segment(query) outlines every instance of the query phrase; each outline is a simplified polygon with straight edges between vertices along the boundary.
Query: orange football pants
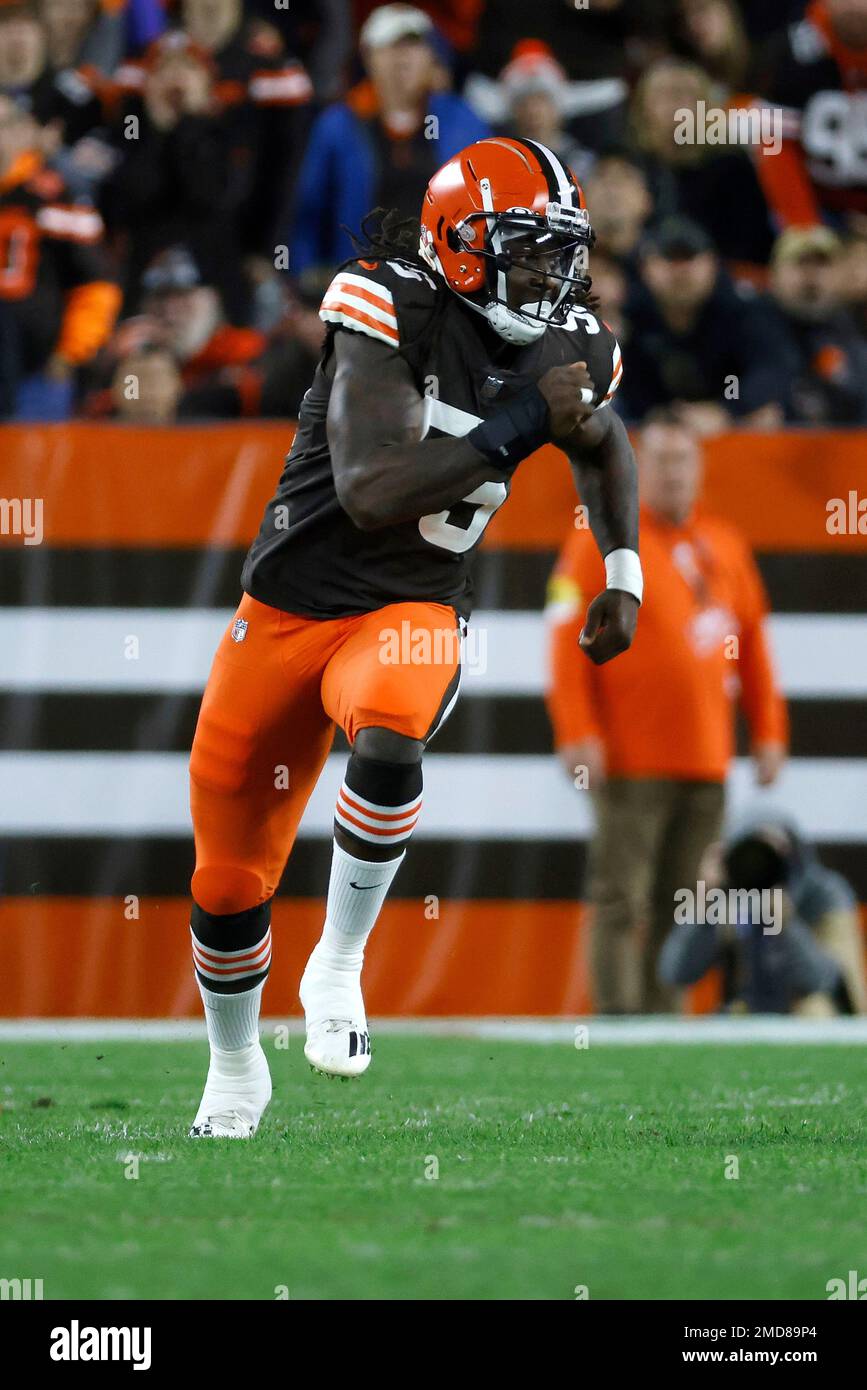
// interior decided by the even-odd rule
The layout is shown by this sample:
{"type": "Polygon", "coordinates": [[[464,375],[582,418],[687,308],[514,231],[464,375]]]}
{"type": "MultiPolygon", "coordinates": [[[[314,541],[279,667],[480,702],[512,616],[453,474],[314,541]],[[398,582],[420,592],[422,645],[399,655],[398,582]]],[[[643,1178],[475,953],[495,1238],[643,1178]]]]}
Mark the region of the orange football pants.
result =
{"type": "Polygon", "coordinates": [[[284,613],[245,595],[218,648],[203,698],[190,759],[191,803],[197,861],[191,885],[193,898],[203,910],[217,915],[240,912],[265,902],[276,891],[306,806],[330,750],[337,723],[352,746],[360,729],[379,726],[424,742],[433,734],[456,697],[460,673],[460,633],[454,609],[435,603],[398,603],[361,615],[321,621],[284,613]]]}

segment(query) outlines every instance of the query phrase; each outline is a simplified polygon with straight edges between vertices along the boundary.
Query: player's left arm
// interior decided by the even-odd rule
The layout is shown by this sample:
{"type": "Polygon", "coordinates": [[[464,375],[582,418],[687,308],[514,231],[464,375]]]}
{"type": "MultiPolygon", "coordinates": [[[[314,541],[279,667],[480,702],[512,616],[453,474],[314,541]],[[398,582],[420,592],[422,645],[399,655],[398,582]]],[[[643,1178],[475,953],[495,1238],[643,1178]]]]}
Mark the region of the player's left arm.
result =
{"type": "Polygon", "coordinates": [[[603,405],[576,427],[567,438],[556,441],[566,451],[581,500],[587,508],[591,530],[606,564],[607,588],[590,603],[578,643],[595,664],[601,665],[629,648],[635,633],[643,585],[638,550],[638,486],[636,461],[625,426],[609,405],[603,405]]]}

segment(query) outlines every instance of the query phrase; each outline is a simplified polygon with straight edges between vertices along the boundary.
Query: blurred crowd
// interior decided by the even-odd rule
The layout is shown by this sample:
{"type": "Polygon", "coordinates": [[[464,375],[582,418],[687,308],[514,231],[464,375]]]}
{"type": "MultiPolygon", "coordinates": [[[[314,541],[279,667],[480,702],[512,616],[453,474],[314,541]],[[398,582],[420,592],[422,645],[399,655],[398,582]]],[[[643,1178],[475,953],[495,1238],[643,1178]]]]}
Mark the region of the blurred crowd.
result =
{"type": "Polygon", "coordinates": [[[514,0],[420,0],[415,6],[332,0],[0,0],[0,416],[27,420],[116,419],[142,423],[296,414],[322,343],[318,306],[333,268],[349,255],[365,214],[378,205],[416,216],[431,173],[460,148],[494,131],[536,139],[556,149],[583,182],[597,238],[590,271],[604,316],[623,342],[626,369],[617,407],[629,422],[672,406],[702,435],[737,426],[770,429],[787,424],[854,426],[867,424],[867,0],[548,0],[534,7],[514,0]]]}

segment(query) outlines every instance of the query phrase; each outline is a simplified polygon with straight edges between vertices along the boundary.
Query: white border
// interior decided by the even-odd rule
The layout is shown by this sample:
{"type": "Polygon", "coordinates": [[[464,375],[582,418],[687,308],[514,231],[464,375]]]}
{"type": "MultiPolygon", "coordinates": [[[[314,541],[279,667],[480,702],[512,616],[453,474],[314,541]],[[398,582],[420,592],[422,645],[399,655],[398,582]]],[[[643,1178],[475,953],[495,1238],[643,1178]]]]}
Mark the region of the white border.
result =
{"type": "MultiPolygon", "coordinates": [[[[816,1019],[756,1015],[744,1017],[713,1016],[684,1018],[652,1017],[549,1019],[507,1018],[395,1018],[372,1020],[371,1031],[381,1035],[466,1038],[493,1041],[576,1045],[576,1028],[587,1028],[586,1041],[591,1045],[743,1044],[832,1045],[867,1044],[867,1017],[816,1019]]],[[[0,1019],[0,1042],[107,1041],[196,1041],[205,1039],[204,1021],[189,1019],[80,1019],[0,1019]]],[[[263,1018],[260,1031],[265,1035],[284,1025],[292,1035],[304,1033],[302,1019],[263,1018]]]]}

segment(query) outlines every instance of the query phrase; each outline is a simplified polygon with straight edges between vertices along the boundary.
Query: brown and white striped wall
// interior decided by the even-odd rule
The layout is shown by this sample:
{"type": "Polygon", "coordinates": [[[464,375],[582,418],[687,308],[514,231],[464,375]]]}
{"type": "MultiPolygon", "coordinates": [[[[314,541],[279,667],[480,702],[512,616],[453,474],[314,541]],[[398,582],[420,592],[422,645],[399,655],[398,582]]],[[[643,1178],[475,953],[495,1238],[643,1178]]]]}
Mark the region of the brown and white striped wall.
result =
{"type": "MultiPolygon", "coordinates": [[[[156,430],[77,425],[3,428],[2,499],[42,499],[43,535],[39,545],[0,533],[0,862],[1,1016],[159,1016],[189,1014],[199,1007],[189,962],[187,890],[193,862],[185,763],[213,650],[238,597],[241,559],[291,443],[291,426],[271,424],[156,430]]],[[[521,466],[509,501],[490,526],[477,568],[476,630],[484,632],[485,669],[468,669],[458,705],[427,755],[424,813],[370,949],[366,978],[370,1012],[380,1015],[572,1015],[592,1009],[584,958],[582,888],[590,809],[555,764],[544,705],[543,589],[556,552],[572,524],[576,500],[563,458],[553,448],[521,466]]],[[[858,501],[867,499],[867,435],[799,432],[772,436],[729,435],[709,442],[706,504],[742,527],[757,553],[773,606],[772,638],[792,720],[793,756],[772,803],[791,813],[867,902],[867,534],[857,533],[858,501]],[[856,525],[840,534],[828,529],[828,502],[843,498],[856,525]]],[[[332,815],[346,752],[339,738],[311,804],[274,910],[274,962],[266,1011],[298,1013],[295,986],[319,926],[329,863],[332,815]]],[[[738,758],[729,789],[734,809],[754,798],[749,765],[738,758]]],[[[709,1005],[707,990],[693,999],[693,1008],[709,1005]]]]}

